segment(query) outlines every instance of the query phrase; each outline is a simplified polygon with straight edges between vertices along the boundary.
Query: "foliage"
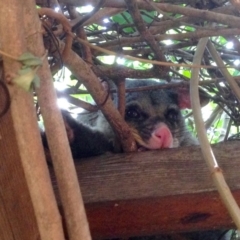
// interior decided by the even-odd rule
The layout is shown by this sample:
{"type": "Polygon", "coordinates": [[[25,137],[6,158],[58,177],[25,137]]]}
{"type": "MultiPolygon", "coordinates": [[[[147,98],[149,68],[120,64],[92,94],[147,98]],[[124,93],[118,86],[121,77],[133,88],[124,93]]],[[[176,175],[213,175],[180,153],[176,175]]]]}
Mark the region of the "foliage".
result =
{"type": "MultiPolygon", "coordinates": [[[[76,9],[70,8],[65,0],[58,6],[73,25],[73,30],[79,35],[77,24],[83,27],[84,34],[78,36],[85,37],[91,44],[99,46],[102,50],[96,50],[89,51],[89,46],[77,43],[73,43],[73,50],[84,59],[88,59],[96,68],[102,69],[95,72],[99,78],[105,80],[112,79],[116,81],[120,78],[152,78],[180,80],[188,83],[191,77],[191,68],[185,65],[191,65],[195,53],[198,40],[203,37],[209,37],[232,77],[238,82],[239,76],[240,51],[239,37],[240,31],[234,25],[240,15],[235,11],[236,7],[232,5],[227,1],[200,1],[178,1],[174,3],[170,1],[138,1],[137,8],[131,10],[131,3],[117,3],[117,1],[108,1],[102,6],[96,5],[90,8],[92,12],[87,12],[79,1],[74,1],[76,9]],[[172,63],[172,66],[166,67],[156,65],[151,62],[142,61],[142,59],[172,63]],[[135,60],[127,59],[128,55],[139,58],[135,60]],[[115,52],[115,56],[103,51],[105,50],[115,52]],[[79,18],[78,23],[75,19],[79,18]],[[183,64],[181,66],[174,64],[183,64]]],[[[214,143],[226,139],[231,135],[236,133],[239,125],[239,101],[235,96],[230,86],[222,74],[221,69],[217,67],[216,59],[206,50],[201,64],[212,68],[201,67],[199,79],[201,87],[210,97],[210,103],[201,110],[208,127],[207,131],[210,141],[214,143]],[[222,112],[213,116],[219,105],[222,112]]],[[[79,82],[65,75],[59,76],[55,75],[56,81],[64,82],[72,96],[92,102],[92,98],[88,95],[79,82]]],[[[51,56],[50,64],[54,65],[59,59],[52,48],[48,47],[51,56]]],[[[47,23],[51,25],[51,29],[58,29],[60,23],[48,19],[47,23]]],[[[194,121],[191,114],[186,120],[190,127],[194,132],[194,121]]],[[[45,1],[38,0],[37,5],[43,7],[49,7],[45,1]]],[[[51,42],[51,34],[47,33],[45,43],[51,42]]]]}

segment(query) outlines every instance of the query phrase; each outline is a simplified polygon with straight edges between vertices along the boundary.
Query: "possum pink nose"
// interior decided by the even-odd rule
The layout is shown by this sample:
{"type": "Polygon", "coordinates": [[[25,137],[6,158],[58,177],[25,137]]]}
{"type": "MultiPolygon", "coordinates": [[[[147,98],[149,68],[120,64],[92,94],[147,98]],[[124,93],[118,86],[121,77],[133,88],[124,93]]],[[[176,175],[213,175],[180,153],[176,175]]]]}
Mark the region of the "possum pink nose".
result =
{"type": "Polygon", "coordinates": [[[171,148],[173,144],[173,138],[171,133],[169,129],[165,124],[161,124],[153,133],[153,137],[157,143],[159,147],[157,148],[171,148]]]}

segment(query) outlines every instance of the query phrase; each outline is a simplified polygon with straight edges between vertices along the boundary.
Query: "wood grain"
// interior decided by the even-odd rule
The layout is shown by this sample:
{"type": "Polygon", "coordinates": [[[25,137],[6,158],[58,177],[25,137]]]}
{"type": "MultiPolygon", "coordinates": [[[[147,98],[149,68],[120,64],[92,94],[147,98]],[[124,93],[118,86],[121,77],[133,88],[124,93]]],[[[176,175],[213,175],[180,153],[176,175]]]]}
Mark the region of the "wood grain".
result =
{"type": "MultiPolygon", "coordinates": [[[[0,119],[0,240],[35,240],[40,239],[36,220],[26,181],[22,167],[18,148],[13,128],[13,123],[9,113],[0,119]]],[[[1,92],[0,94],[0,102],[1,100],[1,92]]]]}
{"type": "MultiPolygon", "coordinates": [[[[143,152],[131,154],[119,154],[102,156],[95,158],[84,159],[76,161],[76,166],[85,204],[92,235],[94,238],[99,239],[109,237],[121,237],[141,235],[148,235],[173,232],[190,231],[234,227],[230,218],[218,195],[211,179],[211,175],[202,157],[201,151],[198,146],[191,147],[143,152]]],[[[239,141],[233,141],[216,145],[212,148],[224,173],[227,182],[234,193],[238,203],[240,203],[240,177],[239,172],[240,162],[239,158],[240,154],[239,141]]],[[[53,183],[55,190],[57,196],[58,194],[57,187],[55,183],[54,176],[52,176],[53,183]]]]}

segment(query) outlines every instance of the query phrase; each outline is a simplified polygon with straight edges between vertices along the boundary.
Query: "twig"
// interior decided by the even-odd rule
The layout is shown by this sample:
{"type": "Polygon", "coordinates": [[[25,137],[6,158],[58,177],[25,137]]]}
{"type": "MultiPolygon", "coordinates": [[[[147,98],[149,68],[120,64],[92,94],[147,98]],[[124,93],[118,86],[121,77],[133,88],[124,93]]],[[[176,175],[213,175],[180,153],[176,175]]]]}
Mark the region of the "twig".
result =
{"type": "Polygon", "coordinates": [[[212,111],[211,115],[205,123],[205,129],[208,130],[214,122],[217,117],[221,114],[222,114],[223,110],[219,105],[217,105],[213,112],[212,111]]]}
{"type": "Polygon", "coordinates": [[[57,96],[59,97],[63,97],[67,99],[69,103],[70,103],[78,107],[80,107],[90,112],[93,112],[98,110],[100,108],[96,105],[93,105],[87,102],[83,101],[80,99],[75,98],[68,94],[63,92],[57,91],[57,96]]]}
{"type": "Polygon", "coordinates": [[[224,139],[223,140],[223,141],[227,141],[229,136],[231,125],[232,127],[232,120],[230,119],[228,123],[227,129],[225,135],[224,139]]]}
{"type": "Polygon", "coordinates": [[[125,81],[123,80],[117,82],[117,86],[118,102],[118,109],[122,117],[124,118],[125,114],[125,105],[126,101],[125,96],[126,92],[125,85],[125,81]]]}
{"type": "Polygon", "coordinates": [[[1,90],[0,90],[1,94],[5,95],[5,102],[4,100],[5,104],[3,105],[3,109],[0,109],[0,118],[6,114],[10,107],[11,103],[11,99],[10,94],[5,82],[1,79],[0,80],[0,89],[3,89],[1,90]]]}
{"type": "MultiPolygon", "coordinates": [[[[100,24],[103,19],[106,18],[113,16],[119,13],[120,13],[126,9],[122,8],[124,9],[114,8],[108,8],[104,7],[106,8],[101,9],[96,13],[89,19],[85,22],[84,21],[84,26],[86,26],[94,23],[98,23],[100,24]]],[[[79,20],[83,18],[82,16],[77,17],[77,18],[70,21],[71,26],[74,26],[79,20]]]]}
{"type": "MultiPolygon", "coordinates": [[[[39,89],[36,89],[43,117],[49,146],[53,163],[54,169],[57,179],[66,222],[68,234],[70,240],[77,240],[82,239],[90,240],[91,237],[85,211],[82,197],[70,149],[69,144],[64,126],[63,120],[58,107],[56,105],[56,95],[47,61],[45,59],[42,69],[39,70],[39,75],[42,81],[39,89]]],[[[52,17],[57,19],[62,23],[64,28],[67,33],[71,32],[71,28],[67,19],[61,14],[55,12],[51,9],[42,8],[38,11],[42,15],[48,14],[52,17]]],[[[32,44],[29,44],[29,48],[38,55],[43,51],[43,46],[42,42],[39,43],[41,36],[32,36],[32,38],[27,40],[32,44]]],[[[68,55],[71,45],[72,37],[67,37],[68,41],[64,50],[64,54],[68,55]]],[[[35,22],[40,20],[34,16],[35,22]]]]}
{"type": "MultiPolygon", "coordinates": [[[[184,7],[172,4],[164,3],[155,3],[155,4],[161,11],[173,13],[177,14],[181,14],[187,16],[192,17],[196,19],[197,18],[214,22],[225,24],[232,27],[238,27],[239,25],[239,17],[231,16],[226,14],[214,12],[215,11],[203,10],[184,6],[184,7]]],[[[105,4],[105,7],[121,8],[125,8],[126,6],[124,0],[120,0],[116,1],[107,0],[105,4]]],[[[137,1],[139,9],[145,9],[151,11],[151,10],[155,10],[154,8],[144,1],[137,1]]]]}
{"type": "Polygon", "coordinates": [[[72,31],[76,31],[77,29],[78,28],[84,25],[84,23],[88,20],[102,7],[103,7],[105,0],[99,0],[98,3],[93,10],[82,18],[76,23],[74,23],[76,24],[72,26],[72,31]]]}
{"type": "Polygon", "coordinates": [[[190,64],[178,64],[166,62],[164,62],[139,58],[127,55],[122,55],[106,49],[99,47],[95,45],[93,45],[87,41],[83,40],[79,38],[76,39],[80,42],[80,43],[85,44],[89,46],[94,49],[107,54],[117,56],[119,57],[141,62],[150,63],[157,65],[164,66],[184,67],[189,68],[199,68],[214,69],[217,67],[213,66],[200,65],[190,64]]]}
{"type": "MultiPolygon", "coordinates": [[[[199,70],[201,69],[192,69],[192,75],[190,83],[191,103],[192,103],[193,113],[196,125],[196,128],[201,148],[204,158],[207,164],[215,184],[224,203],[230,214],[238,229],[240,229],[240,211],[238,206],[231,193],[229,188],[226,183],[221,170],[214,155],[208,140],[206,132],[204,127],[204,123],[202,118],[198,92],[199,70]]],[[[195,52],[193,63],[198,64],[201,62],[202,56],[206,47],[209,38],[202,38],[199,42],[196,53],[195,52]]]]}
{"type": "MultiPolygon", "coordinates": [[[[146,41],[150,48],[151,48],[156,60],[166,62],[166,60],[165,56],[161,50],[160,51],[159,45],[152,34],[150,32],[146,26],[143,20],[140,12],[137,6],[137,4],[136,0],[125,0],[125,2],[131,15],[135,25],[141,37],[142,38],[146,41]]],[[[163,72],[162,71],[166,73],[163,75],[167,74],[167,71],[169,71],[169,68],[161,68],[157,71],[163,72]]]]}
{"type": "Polygon", "coordinates": [[[239,100],[240,102],[240,89],[238,85],[234,79],[230,74],[226,68],[223,67],[225,66],[221,58],[215,48],[213,44],[209,41],[207,45],[209,51],[212,57],[215,61],[216,62],[219,69],[229,84],[232,90],[236,96],[239,100]]]}
{"type": "MultiPolygon", "coordinates": [[[[240,29],[236,28],[226,28],[222,29],[216,28],[217,29],[209,30],[197,30],[193,32],[174,34],[168,34],[154,35],[156,40],[160,41],[172,39],[171,40],[198,39],[205,37],[218,36],[226,36],[239,35],[240,33],[240,29]]],[[[105,43],[99,44],[100,47],[110,49],[117,46],[121,45],[122,47],[131,45],[132,44],[137,43],[142,41],[141,37],[123,37],[121,38],[122,39],[109,41],[105,43]]],[[[150,31],[151,33],[151,28],[150,31]]]]}

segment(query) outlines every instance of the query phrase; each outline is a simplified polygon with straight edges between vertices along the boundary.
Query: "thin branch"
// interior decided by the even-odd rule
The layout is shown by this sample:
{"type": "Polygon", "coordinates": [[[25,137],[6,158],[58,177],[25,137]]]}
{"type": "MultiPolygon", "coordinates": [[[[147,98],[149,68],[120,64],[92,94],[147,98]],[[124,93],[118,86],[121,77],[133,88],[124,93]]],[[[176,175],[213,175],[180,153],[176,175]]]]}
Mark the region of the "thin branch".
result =
{"type": "MultiPolygon", "coordinates": [[[[85,61],[91,64],[93,64],[92,61],[92,55],[91,50],[88,46],[84,45],[82,45],[81,48],[82,58],[86,60],[85,61]]],[[[87,36],[83,27],[81,26],[79,26],[76,30],[76,35],[82,39],[87,40],[87,36]]],[[[76,7],[68,6],[68,11],[71,17],[72,18],[76,19],[79,15],[75,8],[76,7]]]]}
{"type": "MultiPolygon", "coordinates": [[[[156,65],[165,66],[185,67],[190,68],[199,68],[199,67],[208,69],[209,68],[217,68],[214,66],[201,65],[187,64],[178,64],[166,62],[151,60],[134,57],[127,55],[121,55],[109,50],[93,45],[87,41],[83,40],[79,38],[76,39],[80,42],[80,43],[85,44],[96,50],[103,52],[109,55],[112,55],[122,57],[131,60],[137,61],[154,64],[156,65]]],[[[224,68],[226,68],[225,66],[224,68]]]]}
{"type": "MultiPolygon", "coordinates": [[[[57,99],[55,90],[53,84],[52,77],[48,67],[48,63],[46,59],[38,73],[41,80],[40,88],[36,89],[39,103],[44,121],[48,143],[50,150],[55,173],[56,173],[60,193],[61,201],[63,205],[64,214],[66,218],[67,231],[70,240],[74,240],[83,239],[90,240],[91,238],[89,227],[85,211],[82,197],[71,152],[62,117],[59,109],[56,103],[57,99]]],[[[28,46],[30,50],[38,56],[44,51],[42,40],[42,35],[38,34],[28,38],[29,43],[28,46]]],[[[67,33],[71,30],[69,23],[64,15],[55,12],[51,9],[42,8],[38,11],[42,15],[48,14],[59,20],[63,24],[64,28],[67,33]]],[[[72,38],[67,37],[68,43],[64,50],[64,54],[68,54],[72,39],[72,38]]],[[[34,10],[32,20],[39,24],[39,19],[36,13],[34,5],[34,10]]],[[[31,27],[34,24],[28,22],[27,26],[31,27]]],[[[33,4],[32,0],[29,4],[29,5],[33,4]]]]}
{"type": "MultiPolygon", "coordinates": [[[[191,100],[196,127],[201,148],[204,158],[207,164],[215,184],[224,203],[230,214],[238,229],[240,229],[240,210],[230,191],[230,190],[226,183],[221,170],[214,155],[208,140],[203,121],[202,116],[199,98],[198,89],[199,73],[200,69],[193,69],[190,84],[191,100]]],[[[203,38],[205,39],[201,39],[198,45],[197,50],[194,57],[193,63],[198,64],[201,62],[202,56],[208,42],[208,38],[203,38]]]]}
{"type": "Polygon", "coordinates": [[[90,104],[90,103],[83,101],[80,99],[75,98],[68,94],[63,92],[57,91],[57,95],[58,97],[62,97],[66,98],[68,102],[78,107],[80,107],[90,112],[93,112],[98,110],[99,109],[98,106],[90,104]]]}
{"type": "Polygon", "coordinates": [[[216,62],[219,69],[229,84],[232,90],[236,96],[239,100],[240,102],[240,89],[238,85],[234,79],[228,71],[224,66],[225,66],[221,58],[215,48],[213,44],[209,41],[207,45],[209,51],[212,57],[215,61],[216,62]]]}
{"type": "MultiPolygon", "coordinates": [[[[168,40],[175,40],[194,39],[199,39],[205,37],[219,36],[223,36],[240,35],[240,29],[236,28],[223,28],[225,29],[219,28],[214,28],[216,29],[208,30],[197,30],[193,32],[174,34],[167,34],[155,35],[155,39],[159,41],[168,40]]],[[[135,43],[141,42],[141,37],[122,37],[122,38],[118,40],[114,40],[99,44],[100,47],[108,49],[112,49],[113,47],[121,45],[122,47],[127,46],[128,46],[135,43]]]]}
{"type": "Polygon", "coordinates": [[[90,19],[102,6],[103,8],[104,2],[105,4],[105,0],[99,0],[97,4],[93,10],[82,18],[72,26],[72,30],[73,32],[77,30],[77,28],[82,27],[86,21],[90,19]]]}
{"type": "Polygon", "coordinates": [[[125,117],[125,105],[126,101],[125,96],[126,92],[125,85],[125,81],[121,79],[121,80],[117,82],[117,86],[118,102],[118,109],[123,118],[125,117]]]}
{"type": "Polygon", "coordinates": [[[219,115],[220,114],[222,114],[223,110],[219,105],[217,105],[213,112],[212,111],[211,115],[205,123],[205,129],[208,130],[212,125],[215,121],[216,119],[219,115]]]}
{"type": "MultiPolygon", "coordinates": [[[[102,24],[103,19],[114,16],[115,15],[119,13],[120,13],[126,9],[113,8],[109,8],[105,7],[106,8],[101,9],[85,22],[84,21],[84,26],[87,26],[96,23],[100,24],[101,22],[102,24]]],[[[81,19],[84,17],[80,16],[70,21],[70,25],[73,26],[81,19]]]]}
{"type": "MultiPolygon", "coordinates": [[[[142,39],[144,39],[151,49],[154,54],[156,60],[162,61],[166,62],[166,59],[163,53],[160,49],[159,46],[154,37],[147,28],[143,20],[140,12],[137,6],[137,4],[136,0],[125,0],[125,2],[132,17],[135,25],[142,39]]],[[[161,68],[157,71],[165,71],[163,72],[169,71],[169,68],[161,68]]]]}
{"type": "MultiPolygon", "coordinates": [[[[225,24],[229,26],[236,27],[238,27],[239,23],[239,18],[234,16],[226,15],[228,14],[217,13],[212,11],[197,9],[189,7],[184,7],[171,4],[163,3],[156,3],[156,6],[160,9],[165,12],[169,12],[183,15],[210,21],[225,24]]],[[[113,1],[111,0],[106,0],[105,5],[105,7],[122,8],[126,8],[126,4],[125,4],[124,0],[113,1]]],[[[138,1],[138,7],[142,9],[145,9],[151,11],[155,9],[150,5],[144,1],[138,1]]],[[[75,4],[74,4],[74,0],[71,1],[73,5],[78,5],[76,4],[78,0],[76,0],[75,4]]],[[[67,0],[61,0],[58,2],[63,2],[67,0]]],[[[71,4],[69,0],[65,3],[67,3],[71,4]]]]}

